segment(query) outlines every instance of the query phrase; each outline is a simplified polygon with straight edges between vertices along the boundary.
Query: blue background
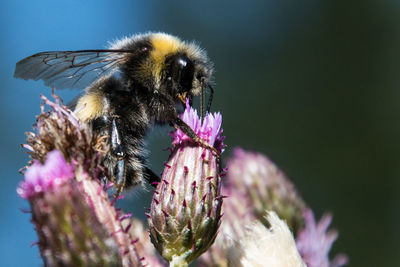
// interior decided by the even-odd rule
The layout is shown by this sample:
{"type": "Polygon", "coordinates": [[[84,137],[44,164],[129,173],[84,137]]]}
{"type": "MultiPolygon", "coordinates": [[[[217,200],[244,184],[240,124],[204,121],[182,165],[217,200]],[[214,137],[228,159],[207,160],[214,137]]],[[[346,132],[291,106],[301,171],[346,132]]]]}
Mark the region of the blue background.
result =
{"type": "MultiPolygon", "coordinates": [[[[399,166],[400,52],[400,5],[395,1],[292,1],[221,1],[217,4],[212,1],[108,1],[104,0],[68,1],[31,1],[9,0],[0,2],[1,63],[0,116],[1,134],[0,167],[1,189],[0,200],[0,266],[37,266],[42,264],[37,247],[29,246],[38,239],[30,222],[30,215],[22,213],[19,208],[28,208],[28,203],[17,196],[15,187],[22,178],[16,171],[27,163],[28,157],[18,145],[25,142],[24,131],[29,131],[39,110],[39,94],[51,92],[40,82],[27,82],[13,78],[15,62],[37,52],[49,50],[70,50],[104,48],[108,41],[138,32],[163,31],[180,36],[186,40],[197,40],[208,52],[216,66],[216,93],[213,108],[223,113],[223,124],[229,147],[226,156],[234,145],[260,151],[270,156],[288,175],[295,183],[305,199],[319,217],[326,209],[334,213],[333,227],[341,232],[332,252],[345,252],[350,256],[350,266],[400,266],[400,261],[399,166]]],[[[161,150],[168,145],[167,129],[156,130],[149,138],[150,161],[154,170],[159,173],[167,154],[161,150]]],[[[143,208],[149,206],[149,193],[134,190],[119,204],[143,218],[143,208]]],[[[70,100],[78,91],[59,91],[64,100],[70,100]]]]}

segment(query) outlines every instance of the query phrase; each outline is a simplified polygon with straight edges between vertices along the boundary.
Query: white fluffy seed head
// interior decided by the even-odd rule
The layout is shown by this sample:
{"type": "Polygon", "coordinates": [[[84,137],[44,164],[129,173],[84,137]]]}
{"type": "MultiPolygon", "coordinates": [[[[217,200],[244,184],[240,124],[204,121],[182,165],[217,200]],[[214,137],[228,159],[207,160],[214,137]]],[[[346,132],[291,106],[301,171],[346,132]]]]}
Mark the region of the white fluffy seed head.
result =
{"type": "Polygon", "coordinates": [[[267,213],[266,218],[270,225],[269,229],[258,221],[253,223],[246,228],[244,237],[239,240],[234,240],[233,245],[229,248],[228,253],[229,266],[242,267],[250,267],[248,266],[259,267],[265,266],[272,267],[306,267],[297,249],[293,236],[288,227],[287,224],[278,217],[275,212],[271,211],[267,213]]]}

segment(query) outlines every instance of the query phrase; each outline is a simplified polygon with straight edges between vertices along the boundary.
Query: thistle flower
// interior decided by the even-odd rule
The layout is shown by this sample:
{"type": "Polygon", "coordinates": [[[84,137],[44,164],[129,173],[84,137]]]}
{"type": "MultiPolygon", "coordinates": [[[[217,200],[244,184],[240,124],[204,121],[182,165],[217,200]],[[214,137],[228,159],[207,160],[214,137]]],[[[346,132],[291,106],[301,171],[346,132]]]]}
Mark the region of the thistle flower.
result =
{"type": "MultiPolygon", "coordinates": [[[[202,267],[215,266],[222,267],[226,267],[230,266],[228,262],[228,252],[234,244],[234,240],[241,240],[246,233],[245,228],[258,220],[251,211],[249,213],[249,206],[248,197],[235,191],[230,187],[226,187],[222,186],[222,195],[227,196],[227,197],[224,201],[223,209],[222,211],[224,215],[219,229],[219,233],[214,244],[210,248],[210,249],[199,258],[198,265],[202,267]]],[[[229,177],[229,170],[228,172],[228,179],[229,177]]]]}
{"type": "Polygon", "coordinates": [[[73,163],[79,170],[84,172],[96,180],[104,177],[105,173],[103,162],[105,153],[109,150],[109,146],[104,137],[96,136],[86,124],[81,124],[73,112],[67,107],[63,105],[61,100],[58,96],[53,95],[55,102],[51,101],[42,95],[41,98],[44,102],[41,106],[41,114],[38,115],[36,125],[36,133],[32,132],[27,132],[27,144],[23,145],[28,151],[32,159],[43,163],[48,153],[54,150],[60,151],[67,162],[73,163]],[[45,105],[50,107],[51,111],[45,113],[45,105]]]}
{"type": "Polygon", "coordinates": [[[32,212],[32,219],[39,237],[38,243],[41,255],[46,266],[142,266],[141,259],[136,251],[134,239],[127,232],[128,227],[124,229],[121,223],[121,216],[110,201],[100,182],[104,170],[102,164],[104,152],[107,148],[103,138],[94,136],[89,128],[80,124],[71,111],[62,105],[58,98],[53,102],[42,96],[45,103],[51,107],[51,112],[45,112],[42,105],[42,111],[37,120],[37,133],[28,133],[28,148],[33,159],[25,174],[25,179],[17,190],[18,194],[29,201],[32,212]]]}
{"type": "MultiPolygon", "coordinates": [[[[297,266],[340,267],[347,263],[347,257],[339,254],[331,262],[328,256],[330,248],[337,237],[337,232],[327,230],[332,218],[326,214],[317,224],[312,212],[298,195],[293,185],[272,162],[260,154],[235,149],[235,157],[228,162],[229,174],[221,193],[221,177],[223,173],[219,165],[219,158],[214,152],[195,143],[179,129],[173,133],[173,149],[163,173],[161,182],[157,186],[148,216],[150,237],[141,223],[114,207],[105,189],[111,186],[99,183],[107,172],[103,166],[105,155],[109,149],[106,138],[94,135],[89,127],[81,124],[74,115],[58,98],[53,102],[42,96],[44,103],[51,107],[51,112],[42,111],[37,120],[37,133],[28,133],[28,144],[23,146],[29,150],[32,160],[25,173],[25,179],[17,189],[18,194],[29,201],[32,211],[32,221],[35,225],[39,238],[38,246],[46,266],[143,266],[149,264],[153,266],[167,266],[156,254],[155,248],[171,266],[186,266],[209,249],[199,262],[199,266],[297,266]],[[223,194],[229,196],[224,206],[224,220],[217,239],[217,231],[220,224],[223,194]],[[289,227],[298,235],[296,245],[289,227]],[[272,210],[265,218],[265,209],[272,210]],[[150,245],[149,238],[155,247],[150,245]],[[283,221],[279,217],[287,221],[288,225],[283,221]],[[216,238],[216,243],[210,248],[216,238]]],[[[181,117],[199,137],[222,153],[224,148],[220,114],[207,115],[202,122],[188,103],[181,117]]]]}
{"type": "Polygon", "coordinates": [[[332,245],[338,236],[337,231],[331,230],[327,231],[333,217],[329,214],[324,215],[318,223],[316,223],[314,215],[310,209],[306,209],[304,213],[305,227],[299,233],[297,239],[297,246],[303,258],[309,267],[339,267],[347,264],[348,260],[346,256],[342,254],[337,255],[331,262],[329,259],[329,251],[332,245]]]}
{"type": "Polygon", "coordinates": [[[227,166],[228,174],[223,184],[222,192],[227,198],[224,203],[223,211],[224,216],[218,237],[214,245],[200,259],[200,266],[211,266],[209,265],[224,267],[229,266],[227,259],[227,252],[233,245],[231,240],[241,240],[246,233],[245,228],[257,220],[261,221],[265,226],[270,227],[269,223],[265,216],[265,211],[270,210],[276,212],[280,218],[286,221],[291,229],[298,229],[303,221],[301,212],[304,208],[305,204],[296,191],[294,186],[272,162],[267,158],[259,153],[249,152],[236,148],[233,157],[228,161],[227,166]]]}
{"type": "Polygon", "coordinates": [[[44,165],[41,165],[39,161],[34,160],[32,166],[29,167],[25,174],[25,181],[21,183],[19,189],[18,187],[17,192],[23,199],[28,199],[41,192],[46,192],[54,190],[61,184],[67,181],[75,176],[74,167],[70,164],[66,162],[62,154],[57,150],[48,153],[48,156],[44,165]]]}
{"type": "Polygon", "coordinates": [[[239,148],[236,148],[232,159],[228,162],[227,167],[229,171],[225,186],[235,195],[239,195],[246,200],[247,208],[251,208],[254,216],[268,226],[268,222],[264,220],[265,210],[271,210],[276,212],[280,218],[284,219],[291,229],[296,233],[303,223],[302,213],[305,208],[305,204],[297,192],[293,184],[273,162],[263,155],[258,153],[245,151],[239,148]]]}
{"type": "Polygon", "coordinates": [[[156,267],[164,267],[169,266],[160,256],[151,242],[149,234],[149,230],[145,228],[145,227],[141,221],[135,218],[128,218],[122,221],[122,224],[125,230],[130,224],[129,234],[137,239],[134,240],[138,254],[143,256],[141,263],[145,266],[156,267]]]}
{"type": "Polygon", "coordinates": [[[244,236],[239,239],[235,239],[233,245],[228,251],[228,258],[229,266],[245,267],[246,266],[260,267],[264,266],[273,267],[306,267],[302,259],[297,250],[295,242],[291,233],[287,225],[284,221],[280,220],[276,213],[271,211],[265,216],[265,220],[269,223],[270,227],[266,228],[263,224],[258,221],[256,221],[246,227],[244,236]]]}
{"type": "MultiPolygon", "coordinates": [[[[162,256],[173,266],[186,266],[209,248],[216,238],[221,216],[222,197],[220,193],[220,175],[218,158],[211,150],[204,148],[195,143],[178,129],[173,134],[173,149],[162,175],[162,180],[157,186],[152,202],[148,221],[150,229],[151,240],[162,256]]],[[[218,113],[206,115],[202,123],[195,110],[191,108],[187,101],[186,110],[181,117],[195,132],[199,137],[215,148],[221,153],[224,148],[221,125],[222,116],[218,113]]]]}
{"type": "MultiPolygon", "coordinates": [[[[224,217],[215,243],[199,260],[199,266],[214,266],[225,267],[230,266],[228,261],[231,248],[239,246],[236,243],[247,239],[248,233],[246,229],[249,225],[253,225],[254,221],[260,221],[268,229],[271,225],[271,217],[265,217],[265,210],[274,211],[280,218],[284,220],[296,236],[301,230],[300,243],[303,249],[298,248],[305,262],[310,265],[308,258],[326,257],[331,245],[335,239],[332,233],[325,235],[325,227],[322,232],[316,230],[315,222],[306,211],[310,210],[299,196],[294,186],[270,160],[259,153],[247,152],[241,149],[235,149],[233,158],[228,161],[228,174],[223,184],[222,194],[227,196],[223,209],[224,217]],[[322,246],[320,240],[325,240],[322,246]]],[[[343,255],[335,259],[333,266],[340,266],[346,262],[343,255]]],[[[260,238],[264,238],[259,231],[260,235],[249,235],[254,237],[253,243],[257,243],[260,238]]],[[[257,257],[262,257],[267,252],[258,251],[262,253],[257,257]]],[[[328,266],[316,264],[311,266],[328,266]]],[[[246,244],[240,246],[246,247],[246,244]]]]}

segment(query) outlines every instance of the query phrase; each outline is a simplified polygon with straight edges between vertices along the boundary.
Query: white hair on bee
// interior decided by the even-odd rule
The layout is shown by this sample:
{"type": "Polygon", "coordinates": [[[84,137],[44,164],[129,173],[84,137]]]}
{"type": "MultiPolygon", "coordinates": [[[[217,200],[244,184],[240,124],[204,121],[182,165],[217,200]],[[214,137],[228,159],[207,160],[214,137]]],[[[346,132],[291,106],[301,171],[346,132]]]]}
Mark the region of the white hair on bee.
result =
{"type": "Polygon", "coordinates": [[[156,38],[163,39],[173,41],[181,46],[186,47],[186,52],[190,54],[190,56],[194,57],[207,58],[207,52],[201,48],[199,42],[194,40],[188,42],[184,41],[177,37],[163,32],[153,32],[149,31],[149,32],[138,34],[134,34],[129,36],[125,36],[121,38],[114,38],[113,40],[109,41],[107,47],[108,49],[117,50],[128,46],[136,41],[141,40],[145,38],[153,38],[158,37],[156,38]]]}
{"type": "Polygon", "coordinates": [[[146,32],[148,33],[133,34],[128,36],[124,36],[120,38],[114,38],[110,41],[107,42],[107,48],[110,49],[114,50],[115,49],[122,49],[120,48],[125,47],[129,44],[135,41],[143,39],[143,38],[152,34],[154,34],[151,32],[146,32]]]}
{"type": "Polygon", "coordinates": [[[228,250],[228,255],[229,266],[242,267],[248,266],[259,267],[265,266],[272,267],[306,267],[297,249],[293,236],[286,223],[279,218],[275,212],[269,211],[267,214],[266,218],[270,224],[270,229],[266,228],[262,223],[258,221],[254,222],[246,228],[244,236],[238,240],[233,240],[233,244],[228,250]]]}

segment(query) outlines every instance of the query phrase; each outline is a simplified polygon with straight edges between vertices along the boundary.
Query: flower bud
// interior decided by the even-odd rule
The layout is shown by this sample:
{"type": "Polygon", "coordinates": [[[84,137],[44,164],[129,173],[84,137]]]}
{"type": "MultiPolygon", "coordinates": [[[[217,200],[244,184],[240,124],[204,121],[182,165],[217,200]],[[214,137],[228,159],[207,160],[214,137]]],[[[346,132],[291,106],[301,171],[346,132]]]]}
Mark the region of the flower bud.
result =
{"type": "MultiPolygon", "coordinates": [[[[162,180],[157,186],[151,205],[150,215],[148,220],[152,242],[163,257],[173,266],[186,266],[209,248],[215,240],[221,217],[222,196],[220,194],[220,177],[219,156],[212,151],[194,142],[179,130],[173,133],[173,149],[162,175],[162,180]]],[[[224,148],[223,141],[221,125],[222,116],[218,113],[213,115],[208,114],[202,123],[195,110],[187,104],[186,110],[181,117],[194,131],[200,138],[217,149],[220,154],[224,148]]]]}

